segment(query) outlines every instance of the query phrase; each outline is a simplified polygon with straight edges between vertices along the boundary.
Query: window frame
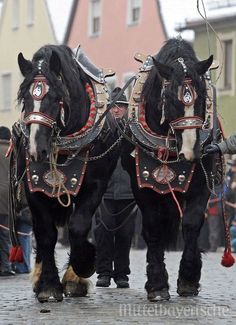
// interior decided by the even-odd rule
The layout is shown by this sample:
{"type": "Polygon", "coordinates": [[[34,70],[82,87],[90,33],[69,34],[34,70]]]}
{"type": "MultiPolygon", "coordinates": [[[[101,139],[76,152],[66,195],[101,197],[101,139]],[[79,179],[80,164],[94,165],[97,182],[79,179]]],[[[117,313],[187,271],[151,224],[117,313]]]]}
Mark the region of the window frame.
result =
{"type": "MultiPolygon", "coordinates": [[[[122,80],[123,78],[123,85],[125,85],[129,79],[133,77],[135,74],[135,72],[130,72],[132,71],[123,73],[122,80]]],[[[132,91],[134,84],[135,81],[133,80],[130,85],[126,88],[125,92],[126,98],[127,96],[127,101],[129,101],[132,91]]]]}
{"type": "Polygon", "coordinates": [[[20,25],[20,1],[18,0],[12,0],[12,17],[11,21],[12,29],[15,30],[19,29],[20,25]]]}
{"type": "MultiPolygon", "coordinates": [[[[225,88],[225,67],[224,65],[223,67],[221,75],[219,79],[219,83],[218,88],[220,96],[221,95],[235,96],[235,84],[236,64],[235,62],[236,58],[236,48],[235,50],[236,44],[236,33],[235,31],[227,33],[221,34],[218,35],[223,45],[223,50],[224,52],[224,42],[231,41],[232,41],[232,63],[231,88],[229,89],[225,88]]],[[[221,45],[220,45],[218,41],[217,48],[217,57],[219,58],[219,62],[223,62],[223,66],[225,63],[225,55],[222,51],[221,45]]]]}
{"type": "Polygon", "coordinates": [[[106,84],[108,89],[109,95],[113,90],[115,87],[116,89],[117,77],[115,75],[113,76],[109,76],[111,77],[106,78],[106,84]]]}
{"type": "Polygon", "coordinates": [[[130,26],[135,26],[139,24],[140,24],[141,20],[142,6],[142,0],[128,0],[127,15],[127,25],[130,26]],[[140,12],[139,15],[139,19],[134,21],[133,18],[133,11],[135,8],[139,8],[140,12]],[[134,4],[135,1],[139,1],[140,2],[140,6],[139,7],[135,7],[134,4]]]}
{"type": "Polygon", "coordinates": [[[35,0],[28,0],[27,3],[27,20],[26,25],[29,26],[29,27],[34,25],[35,13],[35,0]]]}
{"type": "Polygon", "coordinates": [[[7,112],[11,111],[12,101],[12,73],[10,72],[3,72],[1,75],[1,82],[2,98],[1,103],[0,112],[7,112]],[[5,76],[9,76],[9,85],[4,86],[4,77],[7,77],[5,76]],[[5,92],[6,86],[8,90],[9,88],[8,94],[6,91],[5,92]]]}
{"type": "Polygon", "coordinates": [[[101,26],[102,8],[102,0],[90,0],[89,2],[89,6],[88,23],[88,36],[91,37],[98,37],[101,33],[101,26]],[[98,2],[100,7],[99,9],[100,11],[99,15],[95,16],[94,14],[93,16],[93,6],[95,2],[98,2]],[[93,22],[95,18],[99,18],[100,21],[99,30],[95,32],[93,30],[93,22]]]}

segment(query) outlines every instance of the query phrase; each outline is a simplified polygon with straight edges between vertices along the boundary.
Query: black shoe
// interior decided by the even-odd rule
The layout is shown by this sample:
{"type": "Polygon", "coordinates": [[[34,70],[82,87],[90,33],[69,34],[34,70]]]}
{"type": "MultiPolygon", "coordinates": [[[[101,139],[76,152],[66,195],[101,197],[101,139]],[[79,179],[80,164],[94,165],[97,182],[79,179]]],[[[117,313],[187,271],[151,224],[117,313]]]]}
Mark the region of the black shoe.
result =
{"type": "Polygon", "coordinates": [[[115,283],[117,284],[117,288],[129,288],[129,283],[127,277],[119,277],[121,278],[114,279],[115,283]]]}
{"type": "Polygon", "coordinates": [[[11,270],[9,271],[4,271],[0,272],[0,276],[15,276],[15,272],[11,270]]]}
{"type": "Polygon", "coordinates": [[[97,281],[96,284],[97,287],[109,287],[110,285],[110,276],[100,276],[97,281]]]}

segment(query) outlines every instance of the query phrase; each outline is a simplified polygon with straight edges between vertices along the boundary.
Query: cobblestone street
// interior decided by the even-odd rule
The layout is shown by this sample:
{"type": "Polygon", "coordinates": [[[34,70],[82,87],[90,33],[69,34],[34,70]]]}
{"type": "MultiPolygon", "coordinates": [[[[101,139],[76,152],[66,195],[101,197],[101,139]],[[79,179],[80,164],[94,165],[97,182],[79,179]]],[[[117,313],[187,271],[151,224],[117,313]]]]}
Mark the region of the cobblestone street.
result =
{"type": "MultiPolygon", "coordinates": [[[[181,254],[177,252],[171,252],[166,254],[166,263],[169,274],[171,301],[152,303],[147,301],[144,289],[145,277],[145,250],[131,250],[131,262],[130,289],[117,289],[114,283],[108,288],[95,288],[96,275],[92,276],[93,288],[89,296],[84,298],[65,298],[61,303],[48,303],[40,304],[34,297],[28,275],[18,275],[14,277],[0,277],[0,284],[1,297],[0,302],[0,325],[21,324],[68,324],[72,325],[79,324],[193,324],[236,324],[236,299],[235,266],[228,269],[220,265],[222,253],[210,253],[203,255],[202,286],[198,297],[190,298],[179,297],[176,292],[176,284],[178,272],[178,267],[181,254]]],[[[63,248],[57,248],[57,259],[59,271],[67,260],[67,251],[63,248]]]]}

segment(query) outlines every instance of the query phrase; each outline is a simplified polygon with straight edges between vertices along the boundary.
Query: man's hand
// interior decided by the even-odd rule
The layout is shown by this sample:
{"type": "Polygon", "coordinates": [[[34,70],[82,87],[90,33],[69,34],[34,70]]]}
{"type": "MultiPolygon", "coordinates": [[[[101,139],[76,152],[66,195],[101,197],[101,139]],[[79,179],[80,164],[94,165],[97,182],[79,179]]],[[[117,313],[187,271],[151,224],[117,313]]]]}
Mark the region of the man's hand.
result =
{"type": "Polygon", "coordinates": [[[210,144],[206,146],[204,150],[204,153],[209,154],[220,153],[221,155],[221,151],[218,145],[216,144],[210,144]]]}

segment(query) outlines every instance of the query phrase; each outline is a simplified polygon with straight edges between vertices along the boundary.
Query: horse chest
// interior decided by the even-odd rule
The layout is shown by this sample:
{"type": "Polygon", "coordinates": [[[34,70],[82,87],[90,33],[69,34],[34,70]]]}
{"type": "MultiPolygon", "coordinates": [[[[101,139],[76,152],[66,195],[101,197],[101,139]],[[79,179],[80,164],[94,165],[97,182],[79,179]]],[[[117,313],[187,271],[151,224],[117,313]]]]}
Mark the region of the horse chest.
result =
{"type": "Polygon", "coordinates": [[[71,160],[68,165],[57,166],[55,168],[47,162],[36,162],[27,160],[26,166],[27,180],[28,185],[30,192],[42,192],[49,197],[53,198],[53,197],[57,198],[64,194],[70,194],[74,196],[78,194],[83,182],[84,177],[87,165],[88,150],[80,153],[82,160],[75,159],[71,160]]]}
{"type": "Polygon", "coordinates": [[[172,191],[177,191],[182,193],[186,193],[190,185],[195,168],[195,164],[187,162],[175,162],[166,164],[159,161],[153,158],[148,155],[142,150],[136,148],[135,154],[136,170],[136,174],[139,188],[150,188],[160,194],[166,194],[172,191]]]}

